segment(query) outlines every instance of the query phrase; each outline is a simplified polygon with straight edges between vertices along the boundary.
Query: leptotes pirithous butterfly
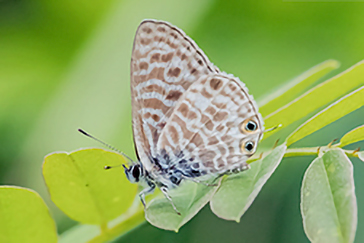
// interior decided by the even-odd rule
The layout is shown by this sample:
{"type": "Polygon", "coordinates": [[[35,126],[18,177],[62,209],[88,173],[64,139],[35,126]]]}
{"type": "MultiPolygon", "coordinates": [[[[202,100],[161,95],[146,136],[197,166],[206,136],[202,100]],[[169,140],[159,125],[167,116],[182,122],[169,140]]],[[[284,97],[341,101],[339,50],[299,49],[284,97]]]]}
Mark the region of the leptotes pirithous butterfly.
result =
{"type": "Polygon", "coordinates": [[[249,95],[246,87],[238,78],[221,71],[209,61],[201,49],[180,29],[166,22],[151,20],[144,20],[138,28],[135,36],[131,62],[131,84],[132,112],[134,140],[138,161],[128,168],[124,166],[126,175],[131,182],[145,182],[146,188],[140,192],[140,198],[145,206],[144,197],[158,186],[177,212],[167,191],[177,186],[184,180],[191,180],[197,182],[201,182],[208,178],[248,169],[247,159],[255,153],[257,145],[263,134],[263,121],[253,97],[249,95]]]}

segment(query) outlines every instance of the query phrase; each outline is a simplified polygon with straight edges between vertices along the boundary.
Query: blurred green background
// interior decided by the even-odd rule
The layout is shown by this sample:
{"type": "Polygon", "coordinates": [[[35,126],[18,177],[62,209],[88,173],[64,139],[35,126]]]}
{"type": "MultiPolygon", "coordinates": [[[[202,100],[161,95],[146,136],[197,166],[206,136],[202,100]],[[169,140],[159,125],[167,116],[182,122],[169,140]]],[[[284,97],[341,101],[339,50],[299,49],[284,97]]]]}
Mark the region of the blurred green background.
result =
{"type": "MultiPolygon", "coordinates": [[[[141,20],[147,18],[166,20],[181,28],[196,41],[209,57],[220,69],[238,76],[246,83],[254,97],[258,98],[313,66],[327,59],[337,59],[342,64],[338,71],[342,71],[364,58],[364,2],[324,2],[213,0],[156,1],[140,0],[75,0],[53,1],[39,0],[1,0],[0,8],[0,183],[33,188],[44,197],[57,221],[59,233],[76,224],[58,211],[49,199],[41,174],[41,167],[44,155],[56,151],[70,151],[83,147],[94,147],[99,145],[76,132],[77,128],[81,127],[134,157],[132,141],[129,84],[129,66],[134,33],[141,20]]],[[[213,215],[208,206],[177,233],[159,230],[146,223],[123,238],[126,242],[309,242],[304,234],[299,209],[300,183],[305,169],[313,157],[296,159],[285,159],[239,224],[222,220],[213,215]]],[[[326,144],[358,125],[363,124],[364,110],[361,109],[296,144],[303,146],[314,146],[326,144]]],[[[356,190],[358,199],[359,219],[356,242],[364,242],[364,190],[364,164],[354,160],[356,190]]]]}

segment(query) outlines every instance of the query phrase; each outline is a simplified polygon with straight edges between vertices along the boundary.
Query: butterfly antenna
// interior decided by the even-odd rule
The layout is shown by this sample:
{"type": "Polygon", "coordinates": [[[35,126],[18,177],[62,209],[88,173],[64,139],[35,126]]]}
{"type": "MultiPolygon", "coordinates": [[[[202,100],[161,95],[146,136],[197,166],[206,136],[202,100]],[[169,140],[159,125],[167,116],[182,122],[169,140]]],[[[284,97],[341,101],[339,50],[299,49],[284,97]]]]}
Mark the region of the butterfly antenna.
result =
{"type": "MultiPolygon", "coordinates": [[[[134,162],[133,161],[131,158],[121,151],[110,145],[93,136],[85,131],[81,129],[78,129],[79,132],[86,136],[91,138],[96,141],[100,143],[114,151],[118,152],[119,153],[129,160],[130,162],[134,162]]],[[[122,165],[117,165],[119,166],[105,166],[104,169],[111,169],[111,168],[120,166],[122,165]]]]}
{"type": "Polygon", "coordinates": [[[268,129],[264,130],[264,134],[266,132],[270,132],[280,127],[282,127],[282,124],[278,124],[280,125],[277,125],[268,129]]]}

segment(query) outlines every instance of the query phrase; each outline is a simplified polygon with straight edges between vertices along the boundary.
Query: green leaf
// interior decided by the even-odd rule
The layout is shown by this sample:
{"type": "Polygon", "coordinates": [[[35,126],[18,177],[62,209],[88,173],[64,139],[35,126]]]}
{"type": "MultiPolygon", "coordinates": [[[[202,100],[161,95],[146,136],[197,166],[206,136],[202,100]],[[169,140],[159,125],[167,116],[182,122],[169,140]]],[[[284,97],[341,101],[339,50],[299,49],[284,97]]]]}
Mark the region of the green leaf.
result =
{"type": "Polygon", "coordinates": [[[146,214],[146,219],[153,225],[160,228],[168,230],[172,230],[178,232],[179,228],[191,219],[204,205],[208,203],[219,186],[207,186],[203,184],[187,181],[187,182],[169,192],[173,202],[181,214],[180,216],[174,211],[171,204],[163,195],[159,195],[158,197],[154,199],[147,205],[146,214]]]}
{"type": "Polygon", "coordinates": [[[350,144],[364,140],[364,125],[363,125],[354,129],[347,133],[341,138],[340,143],[338,146],[343,147],[350,144]]]}
{"type": "Polygon", "coordinates": [[[299,95],[301,95],[304,90],[331,71],[338,68],[341,64],[335,60],[328,60],[311,68],[302,74],[287,83],[282,87],[281,87],[271,94],[266,97],[263,101],[258,102],[259,106],[259,110],[263,116],[267,115],[278,109],[284,105],[291,101],[299,95]]]}
{"type": "Polygon", "coordinates": [[[266,182],[270,177],[277,167],[282,159],[286,150],[286,146],[283,144],[274,149],[269,155],[262,159],[252,163],[250,169],[238,174],[226,177],[223,180],[221,186],[210,202],[211,208],[212,210],[218,217],[229,220],[234,220],[239,222],[241,217],[246,211],[252,203],[266,182]]]}
{"type": "Polygon", "coordinates": [[[358,152],[358,158],[364,162],[364,152],[362,151],[363,152],[358,152]]]}
{"type": "Polygon", "coordinates": [[[362,87],[345,96],[318,113],[314,116],[304,123],[291,134],[287,139],[287,146],[288,146],[314,132],[331,123],[344,116],[357,109],[358,109],[364,105],[364,85],[362,87]]]}
{"type": "Polygon", "coordinates": [[[117,167],[106,171],[103,166],[121,165],[125,162],[122,156],[116,153],[107,151],[100,149],[85,149],[70,153],[55,153],[48,155],[45,159],[43,167],[43,175],[53,201],[59,208],[71,218],[77,221],[87,224],[105,224],[126,211],[133,202],[137,189],[136,185],[129,182],[125,176],[122,167],[117,167]]]}
{"type": "MultiPolygon", "coordinates": [[[[316,86],[299,97],[281,108],[265,117],[265,127],[272,127],[281,124],[285,127],[300,119],[305,117],[314,111],[346,94],[355,88],[364,84],[364,61],[362,61],[347,70],[324,82],[316,86]]],[[[263,136],[266,138],[272,135],[274,133],[267,133],[263,136]]]]}
{"type": "Polygon", "coordinates": [[[48,243],[57,242],[57,235],[55,222],[52,218],[46,205],[40,196],[35,192],[29,189],[11,186],[0,186],[0,242],[13,243],[48,243]]]}
{"type": "Polygon", "coordinates": [[[353,167],[350,161],[342,149],[334,149],[327,152],[321,157],[315,159],[310,165],[305,173],[302,183],[301,196],[301,211],[305,233],[311,242],[342,242],[349,243],[354,241],[357,223],[357,208],[353,177],[353,167]]]}

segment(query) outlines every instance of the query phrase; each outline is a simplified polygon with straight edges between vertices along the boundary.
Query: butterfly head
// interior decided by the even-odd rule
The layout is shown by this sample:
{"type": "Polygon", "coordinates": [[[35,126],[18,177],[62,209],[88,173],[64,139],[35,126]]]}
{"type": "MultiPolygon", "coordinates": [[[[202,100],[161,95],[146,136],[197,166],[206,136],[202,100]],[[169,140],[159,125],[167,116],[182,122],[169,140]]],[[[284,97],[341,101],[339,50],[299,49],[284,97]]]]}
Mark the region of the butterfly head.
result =
{"type": "Polygon", "coordinates": [[[139,162],[138,164],[134,164],[129,167],[129,168],[124,165],[123,164],[124,170],[124,171],[128,180],[132,183],[138,183],[144,176],[142,165],[139,162]]]}

